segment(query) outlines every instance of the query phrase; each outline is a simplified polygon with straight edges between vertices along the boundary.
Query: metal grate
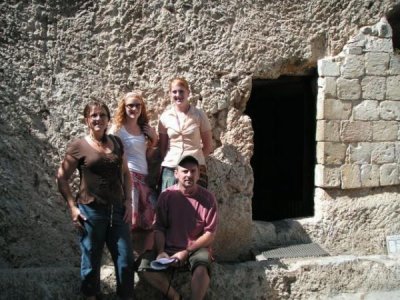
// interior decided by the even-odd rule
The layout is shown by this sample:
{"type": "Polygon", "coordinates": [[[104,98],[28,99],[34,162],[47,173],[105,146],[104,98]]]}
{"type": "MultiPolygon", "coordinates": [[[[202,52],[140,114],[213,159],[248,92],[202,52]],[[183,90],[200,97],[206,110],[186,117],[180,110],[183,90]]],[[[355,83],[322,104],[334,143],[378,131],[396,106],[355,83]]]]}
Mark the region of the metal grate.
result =
{"type": "Polygon", "coordinates": [[[322,249],[318,244],[314,243],[310,243],[308,244],[302,244],[279,248],[262,252],[262,255],[266,258],[264,259],[286,258],[308,257],[319,256],[329,256],[329,253],[322,249]]]}

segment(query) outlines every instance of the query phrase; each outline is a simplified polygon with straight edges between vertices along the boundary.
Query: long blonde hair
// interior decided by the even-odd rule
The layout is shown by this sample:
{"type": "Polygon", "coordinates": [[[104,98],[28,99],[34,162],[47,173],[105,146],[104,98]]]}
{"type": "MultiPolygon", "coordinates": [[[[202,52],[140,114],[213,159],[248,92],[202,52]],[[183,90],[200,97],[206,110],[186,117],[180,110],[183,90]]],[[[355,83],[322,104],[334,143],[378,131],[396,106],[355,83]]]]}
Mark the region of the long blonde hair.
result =
{"type": "Polygon", "coordinates": [[[143,92],[139,90],[135,90],[127,93],[120,98],[113,120],[113,123],[116,128],[116,130],[120,129],[126,121],[126,107],[125,109],[126,101],[127,99],[132,97],[139,100],[141,104],[141,110],[140,115],[138,119],[138,124],[141,128],[146,124],[150,121],[149,120],[143,96],[143,92]]]}

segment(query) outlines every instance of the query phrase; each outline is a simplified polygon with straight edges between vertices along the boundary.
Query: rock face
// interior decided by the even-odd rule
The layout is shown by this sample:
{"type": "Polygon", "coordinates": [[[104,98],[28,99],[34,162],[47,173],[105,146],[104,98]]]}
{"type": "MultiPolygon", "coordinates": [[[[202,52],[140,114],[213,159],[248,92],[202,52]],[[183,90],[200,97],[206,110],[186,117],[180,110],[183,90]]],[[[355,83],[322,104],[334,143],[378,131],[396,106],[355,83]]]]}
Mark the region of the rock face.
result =
{"type": "MultiPolygon", "coordinates": [[[[400,269],[398,260],[378,255],[365,257],[345,256],[291,260],[247,262],[235,264],[223,263],[214,264],[212,270],[213,278],[205,299],[232,299],[237,300],[244,299],[259,300],[270,299],[274,300],[321,299],[398,299],[399,292],[398,283],[400,269]]],[[[27,295],[35,295],[37,299],[83,299],[79,294],[79,268],[23,268],[4,271],[0,269],[0,285],[3,299],[25,299],[27,295]]],[[[110,300],[119,299],[115,293],[115,280],[112,267],[106,265],[102,270],[102,299],[110,300]]],[[[135,290],[137,299],[159,299],[162,295],[136,276],[135,281],[135,290]]],[[[190,277],[188,272],[182,272],[175,275],[172,283],[185,298],[190,298],[190,277]]]]}
{"type": "Polygon", "coordinates": [[[64,204],[56,191],[54,174],[69,141],[84,134],[81,115],[85,102],[92,97],[103,99],[113,110],[121,94],[134,88],[145,92],[152,125],[156,126],[158,117],[168,104],[166,96],[168,80],[177,75],[184,76],[191,82],[192,102],[204,109],[212,123],[215,151],[208,161],[210,188],[217,196],[221,217],[220,227],[215,247],[217,256],[222,260],[234,260],[248,253],[251,247],[253,227],[251,212],[253,178],[250,162],[253,147],[251,119],[243,114],[250,95],[253,78],[273,79],[283,74],[302,75],[318,65],[320,91],[319,95],[317,148],[318,152],[316,206],[316,218],[304,225],[307,235],[319,241],[327,241],[326,232],[331,240],[326,243],[334,253],[349,250],[348,225],[359,238],[375,236],[375,246],[364,250],[361,244],[350,250],[365,252],[383,252],[382,236],[397,229],[392,223],[400,221],[395,212],[399,205],[399,198],[393,187],[383,188],[399,184],[398,166],[399,74],[399,60],[391,46],[390,26],[377,22],[397,4],[394,0],[370,1],[353,0],[325,1],[249,1],[244,6],[243,1],[214,2],[210,1],[63,1],[45,0],[32,2],[8,1],[0,4],[0,21],[3,31],[0,41],[0,126],[0,267],[79,266],[77,240],[64,204]],[[379,225],[379,236],[374,235],[373,224],[379,225]],[[354,195],[358,206],[354,206],[354,195]]]}

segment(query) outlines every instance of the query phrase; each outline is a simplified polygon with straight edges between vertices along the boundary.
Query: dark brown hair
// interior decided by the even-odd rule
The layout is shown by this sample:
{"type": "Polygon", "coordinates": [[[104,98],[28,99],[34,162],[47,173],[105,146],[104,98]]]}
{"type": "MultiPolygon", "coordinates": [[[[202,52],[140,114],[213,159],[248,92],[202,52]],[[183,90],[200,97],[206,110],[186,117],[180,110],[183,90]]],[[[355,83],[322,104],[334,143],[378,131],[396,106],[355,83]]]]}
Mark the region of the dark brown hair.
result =
{"type": "MultiPolygon", "coordinates": [[[[88,103],[87,103],[83,111],[83,115],[86,120],[88,117],[89,119],[91,110],[95,107],[99,107],[100,109],[104,109],[107,115],[109,121],[111,120],[111,116],[110,111],[108,107],[104,102],[97,100],[92,100],[88,103]]],[[[106,134],[107,130],[106,128],[102,137],[101,142],[104,143],[107,141],[106,134]]]]}

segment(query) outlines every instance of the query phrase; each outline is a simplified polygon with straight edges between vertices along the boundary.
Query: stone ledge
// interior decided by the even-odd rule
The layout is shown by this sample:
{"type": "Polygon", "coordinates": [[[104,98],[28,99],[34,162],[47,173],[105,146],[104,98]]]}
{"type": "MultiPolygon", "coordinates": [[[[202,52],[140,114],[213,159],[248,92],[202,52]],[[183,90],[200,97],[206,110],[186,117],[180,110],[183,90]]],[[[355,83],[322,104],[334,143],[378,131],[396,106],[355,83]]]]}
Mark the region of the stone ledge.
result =
{"type": "MultiPolygon", "coordinates": [[[[212,282],[206,299],[315,299],[319,298],[334,299],[343,294],[353,295],[358,294],[362,295],[392,293],[398,289],[398,282],[400,278],[400,259],[390,258],[384,255],[358,256],[342,256],[296,259],[286,259],[266,261],[254,261],[239,263],[214,263],[212,273],[212,282]]],[[[79,268],[32,268],[28,269],[0,269],[0,288],[2,292],[2,299],[22,299],[26,298],[39,299],[81,299],[78,294],[79,278],[79,268]]],[[[117,299],[113,291],[115,287],[113,267],[105,265],[102,270],[103,299],[117,299]]],[[[137,277],[135,280],[137,299],[158,299],[159,295],[137,277]]],[[[188,298],[189,286],[189,273],[178,273],[174,279],[174,285],[180,286],[180,292],[188,298]]]]}

